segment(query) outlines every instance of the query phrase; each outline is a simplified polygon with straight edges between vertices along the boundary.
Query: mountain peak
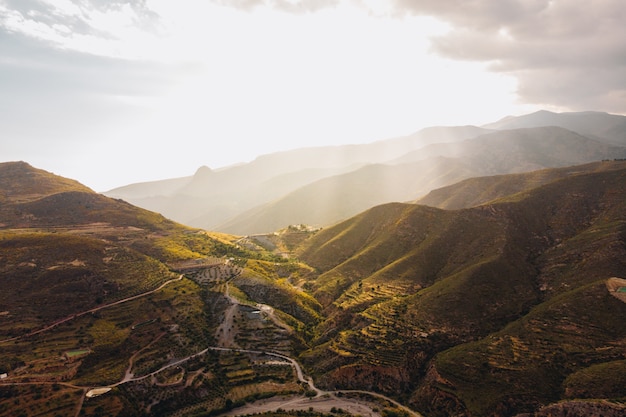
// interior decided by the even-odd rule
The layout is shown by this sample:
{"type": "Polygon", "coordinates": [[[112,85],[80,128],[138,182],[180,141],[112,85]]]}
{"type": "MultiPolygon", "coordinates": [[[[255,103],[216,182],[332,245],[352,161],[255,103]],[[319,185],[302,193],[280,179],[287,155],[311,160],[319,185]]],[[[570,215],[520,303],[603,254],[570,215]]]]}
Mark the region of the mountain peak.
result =
{"type": "Polygon", "coordinates": [[[52,194],[69,191],[78,191],[92,193],[94,191],[74,180],[61,177],[47,171],[33,167],[29,164],[23,161],[10,162],[0,163],[0,189],[4,190],[4,194],[6,198],[30,199],[52,194]]]}
{"type": "Polygon", "coordinates": [[[212,169],[205,165],[203,165],[197,169],[194,175],[194,178],[201,178],[206,177],[213,174],[214,171],[212,169]]]}

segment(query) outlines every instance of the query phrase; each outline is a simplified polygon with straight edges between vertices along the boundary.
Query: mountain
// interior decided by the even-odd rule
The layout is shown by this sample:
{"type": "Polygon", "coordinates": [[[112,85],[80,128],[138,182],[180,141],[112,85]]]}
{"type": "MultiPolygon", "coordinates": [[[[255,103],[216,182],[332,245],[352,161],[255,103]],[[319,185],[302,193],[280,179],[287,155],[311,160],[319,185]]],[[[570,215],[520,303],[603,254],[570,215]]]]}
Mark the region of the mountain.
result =
{"type": "Polygon", "coordinates": [[[23,161],[17,162],[9,162],[0,164],[0,202],[4,203],[10,201],[16,200],[21,201],[29,201],[38,198],[39,196],[66,191],[93,192],[92,190],[74,180],[58,177],[51,174],[46,171],[34,168],[23,161]]]}
{"type": "Polygon", "coordinates": [[[231,352],[206,354],[208,345],[217,346],[221,321],[227,311],[239,315],[249,314],[254,303],[232,307],[229,292],[244,298],[247,290],[251,299],[273,303],[272,312],[291,324],[286,329],[261,316],[247,327],[233,323],[227,329],[239,335],[233,338],[243,346],[288,353],[302,342],[290,326],[308,326],[320,320],[320,305],[306,293],[284,282],[284,274],[274,271],[280,268],[304,276],[297,265],[287,266],[285,261],[257,246],[241,247],[233,236],[206,232],[180,225],[157,214],[93,192],[79,183],[33,167],[23,162],[0,163],[0,392],[0,416],[68,415],[101,415],[114,416],[169,415],[192,404],[215,410],[227,408],[249,395],[238,389],[242,382],[240,369],[260,383],[255,392],[272,393],[302,392],[302,388],[291,380],[291,367],[252,370],[251,363],[231,352]],[[245,345],[253,331],[261,331],[268,338],[245,345]],[[224,295],[224,280],[231,280],[224,295]]]}
{"type": "MultiPolygon", "coordinates": [[[[162,282],[174,276],[165,263],[184,259],[195,254],[188,246],[195,231],[166,219],[160,215],[101,195],[73,180],[60,177],[22,162],[0,163],[0,191],[3,197],[0,209],[0,245],[3,249],[1,266],[3,287],[0,303],[14,321],[19,317],[23,324],[12,328],[7,334],[0,330],[0,337],[27,331],[70,314],[70,312],[83,309],[139,291],[147,285],[162,282]],[[76,297],[77,292],[82,293],[83,297],[76,297]]],[[[211,243],[207,236],[207,246],[211,243]]]]}
{"type": "Polygon", "coordinates": [[[542,168],[567,166],[610,158],[626,158],[626,148],[600,142],[559,127],[541,127],[500,131],[484,134],[471,139],[449,143],[432,144],[406,154],[383,165],[368,165],[345,174],[322,179],[290,193],[276,200],[243,213],[218,226],[219,230],[236,234],[268,233],[295,224],[303,223],[320,227],[333,224],[376,205],[396,201],[410,201],[434,189],[451,184],[470,177],[528,171],[542,168]]]}
{"type": "MultiPolygon", "coordinates": [[[[403,415],[401,409],[375,395],[380,392],[429,416],[472,416],[623,415],[626,325],[626,161],[604,161],[578,166],[464,181],[440,192],[445,203],[458,193],[467,208],[449,210],[410,203],[389,203],[373,207],[321,231],[300,224],[266,236],[238,237],[192,229],[123,201],[99,195],[76,182],[21,163],[0,163],[0,365],[0,415],[213,415],[267,397],[317,393],[303,388],[293,366],[297,362],[327,394],[305,403],[307,417],[320,417],[318,404],[347,405],[354,395],[377,402],[369,408],[386,416],[403,415]]],[[[570,132],[554,127],[532,135],[525,129],[471,140],[462,146],[493,147],[501,136],[508,150],[519,136],[525,139],[539,162],[542,145],[529,139],[556,128],[556,137],[573,141],[567,157],[585,152],[589,142],[570,132]]],[[[355,193],[369,189],[389,165],[365,165],[360,169],[373,174],[355,193]]],[[[432,171],[444,168],[449,160],[439,157],[432,171]]],[[[198,175],[212,177],[217,172],[202,170],[198,175]]]]}
{"type": "Polygon", "coordinates": [[[305,224],[320,227],[333,224],[356,214],[371,207],[391,201],[407,201],[434,188],[458,181],[476,174],[471,168],[465,166],[458,160],[443,158],[433,158],[418,164],[385,165],[379,164],[366,166],[345,174],[325,178],[300,188],[276,200],[243,213],[218,226],[219,231],[236,234],[248,234],[267,233],[284,228],[293,224],[305,224]]]}
{"type": "Polygon", "coordinates": [[[556,179],[505,197],[498,202],[461,210],[445,210],[417,205],[396,203],[378,206],[334,226],[322,230],[299,246],[299,257],[317,270],[320,276],[306,287],[325,307],[326,319],[316,327],[310,350],[302,355],[304,362],[316,374],[316,380],[330,388],[376,389],[400,397],[428,416],[462,415],[489,416],[536,412],[540,405],[577,398],[624,398],[626,391],[615,386],[611,376],[623,372],[626,303],[613,296],[612,279],[626,276],[626,166],[618,160],[601,169],[584,168],[550,176],[556,179]]]}
{"type": "Polygon", "coordinates": [[[498,131],[479,136],[474,140],[461,142],[453,144],[436,144],[428,146],[423,149],[409,153],[393,161],[397,163],[405,163],[419,161],[429,157],[438,156],[462,158],[465,164],[479,166],[484,175],[491,175],[529,171],[547,167],[560,167],[585,163],[605,159],[614,159],[623,158],[625,147],[610,144],[581,135],[563,128],[555,127],[536,127],[498,131]]]}
{"type": "Polygon", "coordinates": [[[554,169],[547,169],[518,174],[498,175],[470,178],[452,185],[433,190],[423,197],[415,201],[414,203],[451,210],[478,206],[511,195],[519,193],[568,176],[585,172],[591,172],[618,169],[624,168],[625,163],[605,161],[554,169]]]}
{"type": "Polygon", "coordinates": [[[574,112],[556,113],[543,110],[537,112],[517,117],[510,116],[496,122],[482,126],[483,128],[501,130],[506,130],[522,128],[542,127],[551,126],[561,127],[578,133],[582,135],[596,138],[614,144],[622,146],[626,146],[626,118],[621,115],[616,115],[600,112],[574,112]]]}
{"type": "Polygon", "coordinates": [[[404,137],[357,145],[329,146],[299,149],[263,155],[251,162],[217,170],[212,170],[206,167],[200,168],[193,176],[179,179],[129,185],[105,192],[107,196],[124,199],[139,206],[159,212],[168,217],[189,225],[212,230],[243,212],[273,201],[316,181],[356,170],[367,164],[380,164],[432,143],[453,142],[474,137],[489,130],[470,126],[455,127],[432,127],[404,137]],[[162,186],[163,192],[155,193],[162,186]]]}
{"type": "Polygon", "coordinates": [[[541,111],[518,117],[509,117],[483,127],[467,126],[425,128],[411,135],[359,145],[328,146],[298,149],[261,156],[251,162],[216,170],[202,167],[191,177],[131,185],[106,192],[108,196],[119,198],[195,227],[245,235],[270,232],[294,224],[330,225],[375,205],[388,202],[415,200],[432,190],[470,177],[525,172],[551,167],[562,167],[606,159],[624,158],[626,143],[626,117],[597,112],[557,113],[541,111]],[[457,161],[440,172],[432,168],[438,166],[440,158],[457,161]],[[331,196],[322,205],[317,195],[331,196]],[[391,185],[381,185],[386,178],[391,185]]]}

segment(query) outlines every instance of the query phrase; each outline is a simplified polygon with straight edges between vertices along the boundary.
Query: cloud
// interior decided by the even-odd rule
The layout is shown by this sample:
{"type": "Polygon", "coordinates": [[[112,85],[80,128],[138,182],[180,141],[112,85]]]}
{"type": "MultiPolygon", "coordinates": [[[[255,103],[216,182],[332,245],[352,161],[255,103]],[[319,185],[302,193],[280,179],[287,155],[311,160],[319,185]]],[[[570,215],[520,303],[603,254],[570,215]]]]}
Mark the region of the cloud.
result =
{"type": "Polygon", "coordinates": [[[219,4],[246,10],[250,10],[259,7],[269,7],[290,13],[310,13],[336,6],[342,1],[340,0],[214,0],[219,4]]]}
{"type": "Polygon", "coordinates": [[[599,0],[591,2],[580,0],[454,0],[450,1],[430,0],[395,0],[396,11],[403,13],[433,16],[450,23],[450,31],[433,39],[432,51],[451,59],[485,62],[492,71],[514,74],[518,81],[518,95],[522,101],[536,104],[549,105],[576,110],[590,109],[626,113],[626,10],[623,0],[599,0]]]}
{"type": "Polygon", "coordinates": [[[431,16],[448,23],[450,29],[446,34],[432,38],[432,51],[441,56],[451,59],[486,63],[491,71],[513,75],[518,81],[518,95],[521,102],[574,110],[601,110],[626,114],[626,10],[623,0],[599,0],[591,2],[583,0],[394,0],[381,2],[366,0],[213,0],[219,4],[247,10],[263,7],[269,7],[291,13],[313,12],[346,3],[358,5],[376,14],[381,10],[399,17],[405,14],[431,16]]]}
{"type": "Polygon", "coordinates": [[[62,152],[74,149],[104,135],[111,125],[117,126],[132,123],[134,119],[150,110],[141,105],[151,97],[170,87],[174,81],[171,74],[182,68],[140,61],[123,60],[48,47],[45,43],[22,34],[8,33],[0,28],[0,91],[4,91],[0,98],[0,125],[3,130],[3,146],[6,153],[34,150],[51,153],[55,150],[62,152]]]}
{"type": "Polygon", "coordinates": [[[160,29],[158,15],[149,8],[145,0],[111,0],[107,1],[89,0],[0,0],[0,27],[9,33],[23,34],[62,49],[75,50],[103,55],[115,55],[122,56],[128,48],[124,46],[130,38],[143,36],[147,33],[157,33],[160,29]]]}

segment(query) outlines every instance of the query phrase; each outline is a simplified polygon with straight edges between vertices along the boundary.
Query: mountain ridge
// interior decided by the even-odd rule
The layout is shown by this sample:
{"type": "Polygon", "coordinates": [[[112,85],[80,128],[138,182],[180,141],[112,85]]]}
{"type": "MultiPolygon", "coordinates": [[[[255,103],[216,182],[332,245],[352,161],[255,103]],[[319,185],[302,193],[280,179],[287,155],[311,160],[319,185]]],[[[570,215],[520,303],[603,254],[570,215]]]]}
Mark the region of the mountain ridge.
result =
{"type": "Polygon", "coordinates": [[[303,187],[272,202],[241,214],[218,226],[219,230],[236,234],[266,233],[286,227],[290,224],[308,224],[320,227],[334,224],[374,205],[395,201],[410,201],[434,189],[451,184],[470,177],[530,171],[542,168],[568,166],[614,157],[626,157],[626,148],[599,142],[558,127],[541,127],[492,132],[470,139],[442,144],[431,144],[382,165],[368,165],[345,174],[322,179],[303,187]]]}
{"type": "MultiPolygon", "coordinates": [[[[173,183],[164,183],[164,192],[159,195],[152,191],[159,183],[129,186],[111,190],[106,194],[161,213],[180,222],[196,227],[245,235],[273,231],[292,224],[309,223],[321,226],[332,224],[373,205],[394,201],[412,201],[432,190],[470,177],[528,171],[544,168],[573,165],[600,160],[624,157],[626,117],[597,112],[557,113],[543,111],[524,116],[510,117],[481,127],[471,126],[431,127],[403,137],[386,139],[360,145],[343,145],[297,149],[259,156],[252,162],[213,171],[203,179],[196,175],[173,183]],[[390,181],[396,183],[407,181],[406,189],[411,188],[409,176],[430,176],[431,187],[420,187],[414,190],[414,195],[400,192],[390,195],[381,189],[378,197],[373,198],[373,190],[366,190],[364,194],[355,197],[354,208],[341,207],[334,201],[336,214],[315,217],[314,213],[304,213],[299,219],[289,207],[306,188],[323,189],[321,183],[339,175],[346,175],[346,184],[368,165],[396,165],[421,162],[437,156],[464,159],[459,163],[470,168],[465,174],[449,175],[446,183],[433,171],[424,174],[416,167],[412,173],[389,172],[390,181]],[[489,138],[504,137],[508,130],[511,144],[507,145],[490,143],[489,138]],[[479,136],[484,146],[471,150],[466,142],[473,142],[479,136]],[[275,222],[278,212],[291,218],[287,223],[275,222]],[[554,144],[555,137],[563,141],[566,136],[571,141],[570,146],[554,144]],[[522,140],[522,132],[527,132],[528,140],[522,140]],[[497,147],[502,148],[499,153],[492,152],[497,147]],[[493,154],[489,160],[483,156],[493,154]]],[[[314,200],[301,205],[315,207],[314,200]]],[[[335,178],[334,182],[338,187],[341,181],[335,178]]]]}

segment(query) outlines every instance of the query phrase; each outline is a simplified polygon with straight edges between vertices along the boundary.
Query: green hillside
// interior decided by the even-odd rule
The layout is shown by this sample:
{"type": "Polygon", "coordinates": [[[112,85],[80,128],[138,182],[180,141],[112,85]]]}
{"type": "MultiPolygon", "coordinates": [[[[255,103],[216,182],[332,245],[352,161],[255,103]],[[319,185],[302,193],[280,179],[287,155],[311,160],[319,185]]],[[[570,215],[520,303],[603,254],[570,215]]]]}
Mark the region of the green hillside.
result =
{"type": "Polygon", "coordinates": [[[626,161],[605,161],[562,168],[546,169],[517,174],[500,175],[470,178],[448,186],[431,191],[425,196],[415,201],[414,203],[446,209],[456,209],[473,207],[493,201],[499,198],[518,193],[522,191],[531,189],[565,177],[582,173],[608,170],[623,169],[626,165],[626,161]]]}
{"type": "Polygon", "coordinates": [[[95,193],[76,182],[21,163],[0,163],[0,324],[0,375],[7,374],[0,382],[0,416],[79,415],[126,416],[169,415],[182,409],[215,410],[229,408],[247,398],[302,391],[289,367],[264,367],[245,355],[232,352],[207,352],[207,346],[216,346],[220,322],[230,305],[224,286],[235,277],[240,281],[231,284],[232,292],[248,293],[249,303],[274,302],[276,316],[285,318],[287,330],[258,316],[256,322],[239,328],[237,345],[255,349],[273,347],[287,353],[302,345],[305,328],[321,320],[319,304],[310,296],[290,284],[289,278],[299,279],[310,271],[257,247],[239,246],[237,237],[188,228],[149,211],[95,193]],[[105,387],[106,395],[90,398],[91,387],[105,387]],[[254,336],[262,328],[268,340],[254,336]],[[250,276],[259,281],[250,286],[250,276]],[[170,368],[172,361],[181,363],[170,368]]]}
{"type": "Polygon", "coordinates": [[[76,181],[56,176],[46,171],[34,168],[25,162],[8,162],[0,164],[0,202],[15,201],[28,201],[43,196],[61,192],[74,191],[93,193],[92,190],[76,181]]]}
{"type": "Polygon", "coordinates": [[[321,272],[312,292],[324,303],[329,319],[317,326],[313,347],[302,358],[323,383],[330,387],[374,388],[406,400],[427,415],[511,415],[534,410],[539,405],[573,397],[564,393],[569,384],[576,384],[576,392],[595,392],[594,398],[622,399],[623,393],[610,387],[597,370],[581,373],[586,367],[623,360],[626,305],[610,295],[605,283],[609,277],[626,275],[626,168],[615,167],[571,175],[504,198],[499,202],[470,209],[446,211],[415,205],[394,204],[377,207],[317,234],[301,245],[300,257],[321,272]],[[560,365],[552,360],[559,354],[560,365]]]}
{"type": "MultiPolygon", "coordinates": [[[[160,416],[213,415],[249,401],[284,394],[315,395],[315,391],[300,383],[286,357],[297,358],[318,388],[329,390],[314,401],[337,401],[351,389],[384,394],[428,416],[490,416],[594,414],[617,417],[624,408],[626,308],[621,292],[626,274],[626,167],[622,161],[604,162],[581,166],[466,181],[439,193],[440,202],[463,201],[468,208],[450,210],[414,204],[393,203],[377,206],[321,231],[304,225],[292,226],[270,235],[240,237],[188,228],[125,202],[98,195],[73,182],[20,163],[0,164],[0,172],[12,172],[0,207],[0,371],[0,416],[62,415],[160,416]],[[86,394],[96,386],[107,392],[92,398],[86,394]]],[[[378,400],[384,417],[395,415],[388,400],[378,400]]]]}

